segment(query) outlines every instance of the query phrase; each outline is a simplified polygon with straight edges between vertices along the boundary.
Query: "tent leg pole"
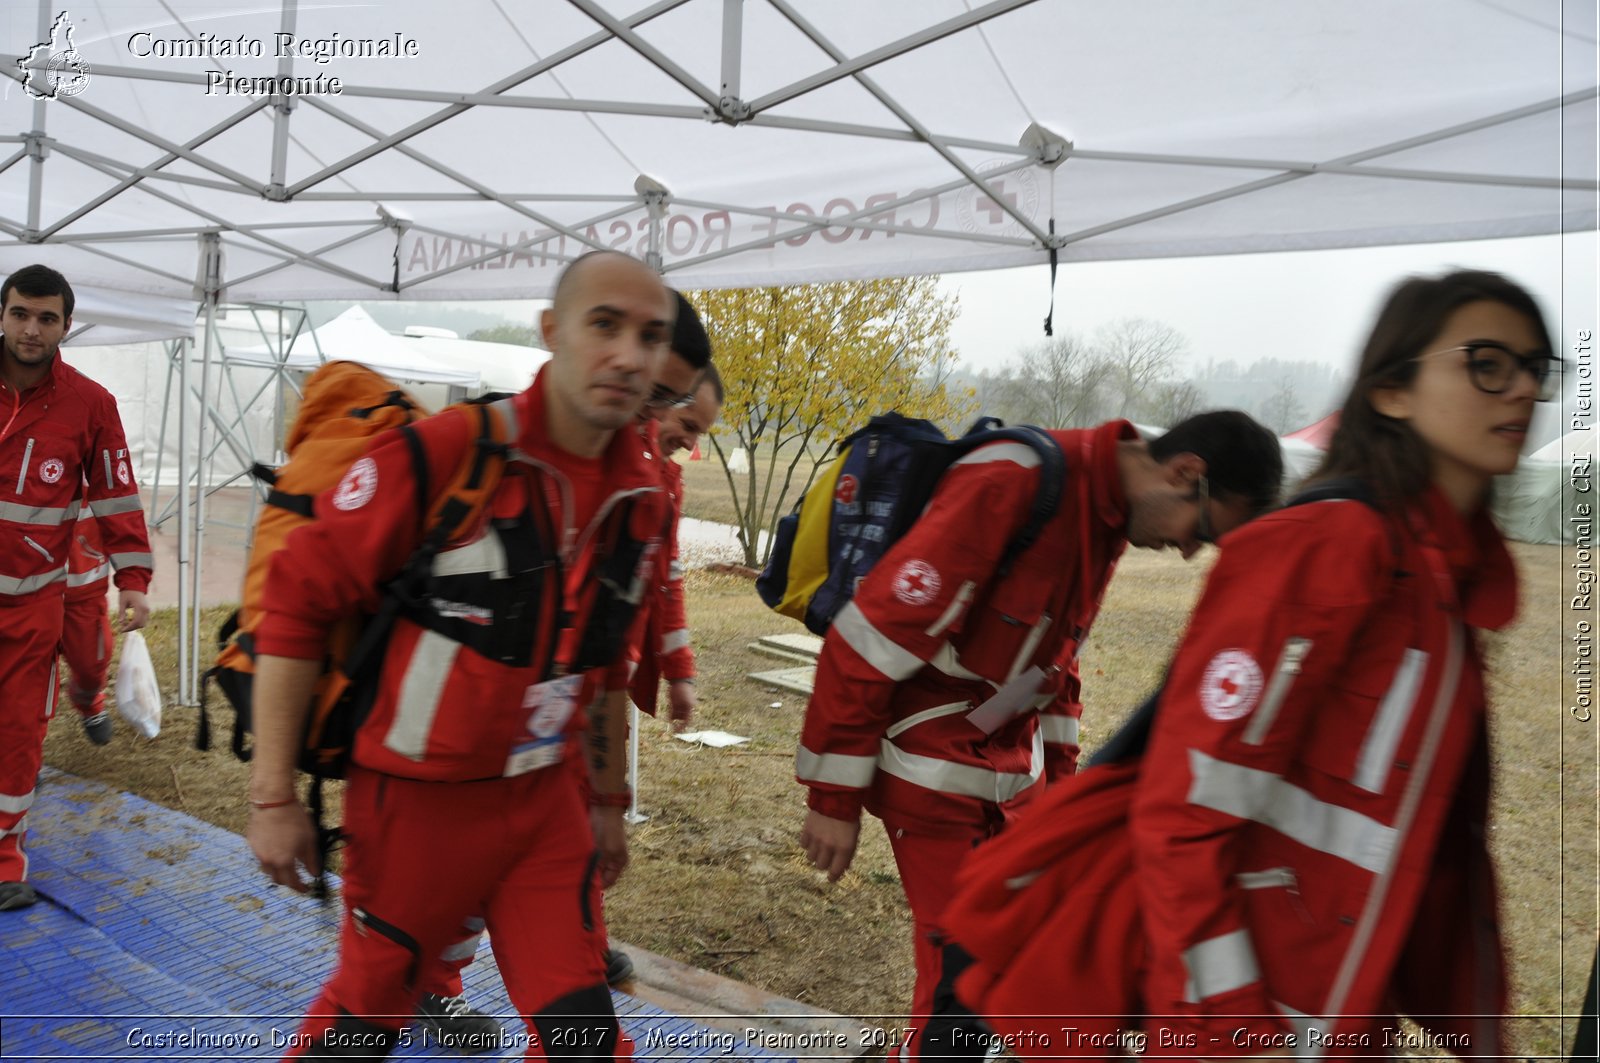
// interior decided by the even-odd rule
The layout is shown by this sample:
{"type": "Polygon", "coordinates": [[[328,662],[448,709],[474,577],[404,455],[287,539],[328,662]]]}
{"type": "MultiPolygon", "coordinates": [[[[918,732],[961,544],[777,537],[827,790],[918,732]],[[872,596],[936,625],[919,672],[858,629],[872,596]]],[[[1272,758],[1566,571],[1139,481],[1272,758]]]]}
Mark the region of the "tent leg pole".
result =
{"type": "Polygon", "coordinates": [[[649,816],[640,812],[638,808],[639,782],[638,759],[639,742],[642,714],[638,707],[630,702],[628,750],[628,778],[631,794],[630,805],[623,819],[631,825],[647,821],[649,816]]]}
{"type": "Polygon", "coordinates": [[[189,689],[191,693],[190,705],[198,706],[200,693],[202,592],[203,557],[208,470],[214,463],[205,455],[206,415],[205,407],[209,400],[209,375],[215,347],[217,291],[208,285],[204,341],[200,385],[200,417],[196,432],[195,533],[195,548],[191,571],[191,590],[189,630],[183,634],[191,648],[189,689]]]}
{"type": "MultiPolygon", "coordinates": [[[[190,683],[191,672],[186,634],[188,620],[192,607],[188,577],[192,550],[192,517],[188,494],[192,462],[188,441],[188,380],[190,353],[186,351],[181,357],[178,369],[179,388],[178,401],[178,478],[177,492],[178,546],[177,598],[178,602],[177,641],[178,653],[178,700],[181,705],[194,704],[190,683]]],[[[192,348],[192,338],[183,342],[192,348]]]]}

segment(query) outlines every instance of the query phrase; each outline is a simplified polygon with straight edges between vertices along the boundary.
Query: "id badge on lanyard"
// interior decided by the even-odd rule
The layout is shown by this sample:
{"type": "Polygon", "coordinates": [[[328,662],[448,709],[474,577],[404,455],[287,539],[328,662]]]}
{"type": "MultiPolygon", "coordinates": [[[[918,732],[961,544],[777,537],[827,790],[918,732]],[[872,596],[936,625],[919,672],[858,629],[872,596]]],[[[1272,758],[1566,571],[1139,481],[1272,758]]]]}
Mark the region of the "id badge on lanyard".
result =
{"type": "Polygon", "coordinates": [[[512,748],[503,774],[507,777],[530,773],[560,762],[564,754],[566,725],[576,707],[583,679],[580,673],[528,686],[524,696],[523,708],[530,711],[522,734],[512,748]]]}

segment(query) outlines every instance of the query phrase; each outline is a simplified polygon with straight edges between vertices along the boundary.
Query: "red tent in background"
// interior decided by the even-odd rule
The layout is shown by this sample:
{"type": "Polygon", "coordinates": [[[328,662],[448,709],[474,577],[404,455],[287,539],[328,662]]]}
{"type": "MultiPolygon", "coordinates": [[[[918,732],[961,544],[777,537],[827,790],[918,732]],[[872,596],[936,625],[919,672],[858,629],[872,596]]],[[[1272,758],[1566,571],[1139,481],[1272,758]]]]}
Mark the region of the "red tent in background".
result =
{"type": "Polygon", "coordinates": [[[1316,447],[1321,450],[1326,450],[1333,434],[1339,423],[1339,411],[1335,410],[1323,418],[1283,437],[1284,439],[1300,441],[1316,447]]]}

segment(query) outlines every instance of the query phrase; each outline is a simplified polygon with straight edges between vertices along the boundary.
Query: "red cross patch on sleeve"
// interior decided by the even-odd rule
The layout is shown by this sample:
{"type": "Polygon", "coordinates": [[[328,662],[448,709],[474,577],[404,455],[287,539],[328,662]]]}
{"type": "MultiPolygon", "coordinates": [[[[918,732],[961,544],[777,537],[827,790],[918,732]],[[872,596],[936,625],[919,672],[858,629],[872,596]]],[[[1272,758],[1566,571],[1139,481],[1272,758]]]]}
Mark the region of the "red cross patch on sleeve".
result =
{"type": "Polygon", "coordinates": [[[1218,653],[1208,665],[1201,682],[1200,697],[1202,709],[1208,717],[1219,722],[1226,722],[1238,719],[1249,713],[1259,701],[1263,683],[1262,672],[1258,663],[1249,653],[1238,649],[1228,649],[1218,653]]]}

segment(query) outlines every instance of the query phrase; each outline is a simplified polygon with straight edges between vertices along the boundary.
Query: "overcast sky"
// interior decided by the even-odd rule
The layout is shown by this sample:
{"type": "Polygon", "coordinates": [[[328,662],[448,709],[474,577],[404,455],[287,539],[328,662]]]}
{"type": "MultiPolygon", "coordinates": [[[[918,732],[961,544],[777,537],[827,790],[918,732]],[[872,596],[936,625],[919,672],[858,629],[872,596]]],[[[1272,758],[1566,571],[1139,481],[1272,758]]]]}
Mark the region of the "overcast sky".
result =
{"type": "MultiPolygon", "coordinates": [[[[1596,328],[1596,237],[1592,234],[1380,248],[1062,265],[1056,285],[1055,332],[1084,334],[1121,317],[1150,317],[1174,327],[1188,339],[1197,367],[1209,359],[1248,361],[1270,356],[1349,367],[1386,291],[1402,276],[1463,266],[1499,270],[1531,290],[1543,305],[1553,331],[1565,317],[1567,343],[1575,328],[1596,328]]],[[[953,338],[968,369],[996,368],[1013,358],[1019,348],[1043,340],[1042,323],[1049,305],[1049,267],[947,275],[943,282],[962,298],[953,338]]]]}

